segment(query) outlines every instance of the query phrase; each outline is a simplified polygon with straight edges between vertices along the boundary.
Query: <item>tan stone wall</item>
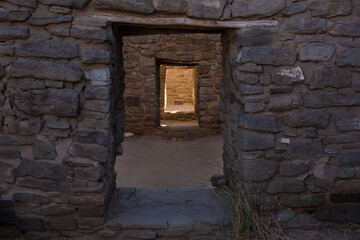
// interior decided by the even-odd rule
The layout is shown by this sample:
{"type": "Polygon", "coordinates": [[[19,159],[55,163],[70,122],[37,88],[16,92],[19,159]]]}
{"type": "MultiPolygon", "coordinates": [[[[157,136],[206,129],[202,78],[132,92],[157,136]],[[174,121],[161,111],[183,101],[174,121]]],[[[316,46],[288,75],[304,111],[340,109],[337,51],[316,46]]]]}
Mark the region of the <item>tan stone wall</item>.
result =
{"type": "MultiPolygon", "coordinates": [[[[207,129],[220,130],[220,125],[219,106],[222,75],[221,60],[221,49],[220,34],[172,34],[168,35],[157,35],[124,37],[123,41],[124,63],[126,73],[125,80],[126,86],[124,95],[125,101],[126,123],[126,131],[142,134],[156,133],[156,127],[159,126],[161,116],[166,115],[166,119],[194,119],[198,116],[200,127],[207,129]],[[163,95],[162,91],[164,82],[163,82],[165,71],[161,72],[161,65],[171,66],[176,65],[192,65],[196,67],[198,75],[198,80],[196,92],[196,114],[185,115],[181,113],[179,118],[177,115],[163,114],[163,95]]],[[[219,131],[213,131],[214,134],[219,131]]]]}

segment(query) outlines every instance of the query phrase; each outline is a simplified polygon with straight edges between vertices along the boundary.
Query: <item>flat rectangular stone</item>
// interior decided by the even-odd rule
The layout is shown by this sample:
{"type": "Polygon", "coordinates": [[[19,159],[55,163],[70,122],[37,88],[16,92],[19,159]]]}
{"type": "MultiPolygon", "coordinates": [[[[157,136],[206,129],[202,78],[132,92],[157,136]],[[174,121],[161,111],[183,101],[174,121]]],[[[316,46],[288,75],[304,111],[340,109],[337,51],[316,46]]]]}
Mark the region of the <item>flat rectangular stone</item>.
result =
{"type": "Polygon", "coordinates": [[[100,146],[86,144],[72,143],[69,148],[67,153],[71,156],[77,157],[88,158],[98,162],[102,162],[103,163],[107,161],[108,153],[108,149],[104,147],[100,147],[100,146]]]}
{"type": "Polygon", "coordinates": [[[305,106],[315,108],[333,107],[336,106],[356,106],[360,105],[360,96],[355,94],[350,94],[335,92],[328,92],[312,91],[310,92],[306,92],[302,93],[303,100],[305,106]]]}
{"type": "Polygon", "coordinates": [[[11,40],[16,39],[26,39],[30,36],[29,29],[28,27],[0,27],[0,40],[3,41],[11,40]]]}
{"type": "Polygon", "coordinates": [[[33,17],[29,19],[29,24],[37,26],[42,26],[52,24],[58,24],[62,23],[71,22],[72,21],[72,17],[71,15],[68,15],[64,16],[46,17],[39,18],[35,18],[33,17]]]}
{"type": "Polygon", "coordinates": [[[95,3],[95,7],[97,8],[111,10],[117,10],[131,12],[142,13],[149,14],[154,13],[155,9],[153,5],[152,0],[135,0],[137,1],[129,0],[123,0],[119,1],[115,0],[96,0],[95,3]]]}
{"type": "Polygon", "coordinates": [[[61,0],[63,1],[55,0],[39,0],[37,1],[43,4],[53,5],[58,6],[62,6],[67,7],[76,8],[80,9],[84,7],[84,5],[90,0],[61,0]]]}
{"type": "Polygon", "coordinates": [[[297,58],[297,54],[296,52],[277,49],[259,48],[243,48],[239,54],[237,58],[237,62],[240,63],[250,62],[254,62],[258,64],[269,65],[294,65],[297,58]]]}

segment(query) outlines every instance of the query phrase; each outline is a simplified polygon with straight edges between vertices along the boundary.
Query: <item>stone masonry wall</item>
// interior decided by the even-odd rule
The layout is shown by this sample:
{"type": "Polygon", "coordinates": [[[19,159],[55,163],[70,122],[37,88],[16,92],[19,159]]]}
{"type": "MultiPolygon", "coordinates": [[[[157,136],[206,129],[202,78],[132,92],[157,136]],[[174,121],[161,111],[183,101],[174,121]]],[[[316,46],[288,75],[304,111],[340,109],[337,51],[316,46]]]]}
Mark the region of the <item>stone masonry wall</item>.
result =
{"type": "MultiPolygon", "coordinates": [[[[108,230],[104,224],[116,174],[113,167],[116,154],[120,154],[124,128],[123,81],[121,29],[115,24],[125,13],[131,16],[159,19],[179,17],[199,22],[194,28],[222,20],[242,21],[262,20],[257,26],[236,30],[222,29],[223,84],[218,83],[217,90],[221,88],[221,116],[224,141],[224,161],[227,178],[234,176],[244,184],[251,183],[271,205],[285,228],[319,228],[324,222],[360,222],[359,188],[360,182],[360,72],[360,4],[358,0],[309,0],[305,1],[271,0],[212,0],[208,1],[192,0],[169,1],[165,0],[66,0],[2,0],[0,6],[0,237],[8,238],[44,239],[98,237],[116,237],[117,231],[108,230]],[[269,23],[267,19],[279,23],[273,27],[264,27],[258,25],[269,23]],[[101,18],[94,16],[105,12],[101,18]]],[[[183,59],[178,54],[184,50],[175,50],[159,59],[179,61],[199,61],[199,87],[201,75],[200,66],[207,70],[202,74],[210,81],[212,75],[206,72],[219,70],[204,57],[209,55],[220,64],[218,49],[209,48],[203,56],[193,54],[191,59],[183,59]]],[[[156,68],[143,68],[153,74],[147,83],[150,90],[141,98],[149,98],[149,109],[137,114],[154,122],[153,113],[159,110],[154,92],[156,68]]],[[[216,102],[210,96],[204,95],[203,104],[216,102]]],[[[154,52],[149,52],[151,67],[155,64],[154,52]]],[[[198,37],[192,36],[183,40],[196,42],[198,37]]],[[[160,42],[160,36],[154,36],[156,44],[160,42]]],[[[132,76],[140,75],[136,70],[132,76]]]]}
{"type": "Polygon", "coordinates": [[[160,87],[160,65],[165,64],[189,64],[197,66],[198,76],[197,103],[198,106],[199,126],[205,129],[220,129],[219,115],[219,108],[221,81],[222,76],[221,59],[221,43],[219,34],[173,34],[169,35],[161,35],[139,36],[124,37],[124,46],[123,46],[125,70],[126,71],[125,82],[126,86],[124,96],[125,100],[126,122],[126,130],[134,133],[145,134],[154,133],[160,121],[160,112],[164,110],[161,104],[163,94],[161,91],[164,87],[160,87]]]}

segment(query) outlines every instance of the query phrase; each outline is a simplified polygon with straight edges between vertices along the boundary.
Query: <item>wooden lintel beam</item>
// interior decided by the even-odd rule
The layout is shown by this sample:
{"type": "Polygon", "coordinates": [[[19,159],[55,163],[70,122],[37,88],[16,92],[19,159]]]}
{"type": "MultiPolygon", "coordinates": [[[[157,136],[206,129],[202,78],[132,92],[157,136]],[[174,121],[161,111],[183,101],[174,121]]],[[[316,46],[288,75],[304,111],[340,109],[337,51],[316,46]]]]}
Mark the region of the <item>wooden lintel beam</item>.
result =
{"type": "Polygon", "coordinates": [[[109,22],[141,26],[147,26],[170,27],[191,27],[219,29],[235,29],[260,26],[265,27],[270,27],[278,25],[278,21],[274,20],[268,20],[246,21],[228,21],[210,20],[192,19],[184,17],[173,17],[175,18],[152,16],[154,17],[142,17],[117,14],[105,13],[94,13],[93,18],[105,20],[109,22]]]}

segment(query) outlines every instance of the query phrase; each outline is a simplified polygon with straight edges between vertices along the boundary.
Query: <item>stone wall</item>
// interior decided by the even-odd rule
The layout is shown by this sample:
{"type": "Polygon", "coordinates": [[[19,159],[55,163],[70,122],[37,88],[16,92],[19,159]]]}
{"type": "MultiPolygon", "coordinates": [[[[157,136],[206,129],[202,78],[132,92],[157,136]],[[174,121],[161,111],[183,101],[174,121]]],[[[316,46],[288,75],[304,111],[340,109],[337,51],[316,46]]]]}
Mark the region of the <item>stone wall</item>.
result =
{"type": "Polygon", "coordinates": [[[220,130],[219,111],[220,93],[222,73],[221,62],[221,43],[219,34],[171,34],[169,35],[161,35],[139,36],[124,37],[123,41],[124,63],[126,73],[125,80],[126,86],[124,96],[125,100],[126,122],[126,131],[141,134],[153,134],[160,122],[160,118],[173,119],[184,119],[196,117],[192,114],[180,114],[173,116],[169,114],[162,114],[164,110],[163,100],[165,83],[161,73],[161,65],[169,66],[178,65],[189,65],[196,66],[198,77],[198,82],[196,91],[197,97],[196,102],[198,119],[200,128],[220,130]]]}
{"type": "MultiPolygon", "coordinates": [[[[209,1],[189,0],[169,1],[163,0],[145,1],[121,0],[70,0],[66,1],[46,0],[6,0],[0,2],[0,178],[0,236],[7,238],[24,236],[28,239],[53,239],[59,237],[83,237],[88,234],[99,238],[115,236],[117,232],[106,230],[104,222],[116,174],[113,167],[116,154],[120,154],[124,129],[123,82],[122,30],[114,23],[128,20],[118,13],[126,11],[135,19],[147,16],[147,21],[178,16],[182,18],[175,25],[191,25],[195,28],[210,26],[219,29],[221,21],[201,21],[201,19],[230,19],[235,22],[243,20],[264,20],[243,25],[258,25],[237,30],[223,29],[223,82],[221,92],[221,116],[224,139],[224,161],[227,177],[235,176],[244,183],[252,182],[253,188],[259,190],[278,213],[284,227],[293,228],[317,228],[322,224],[317,221],[359,222],[360,114],[360,63],[360,3],[355,0],[312,0],[295,2],[283,0],[235,0],[213,0],[209,1]],[[267,20],[279,23],[273,27],[260,27],[267,24],[267,20]]],[[[204,68],[203,76],[210,81],[212,74],[207,75],[207,71],[219,71],[204,58],[184,60],[175,51],[160,59],[180,61],[199,61],[199,87],[201,75],[200,67],[204,68]]],[[[154,122],[152,111],[158,111],[153,89],[142,98],[154,99],[148,111],[137,114],[154,122]]],[[[204,95],[203,104],[214,103],[211,96],[204,95]]],[[[220,55],[213,48],[203,55],[220,55]]],[[[154,68],[144,69],[155,77],[154,68]]],[[[147,84],[154,86],[154,77],[147,84]]],[[[196,42],[196,37],[186,38],[196,42]]]]}

